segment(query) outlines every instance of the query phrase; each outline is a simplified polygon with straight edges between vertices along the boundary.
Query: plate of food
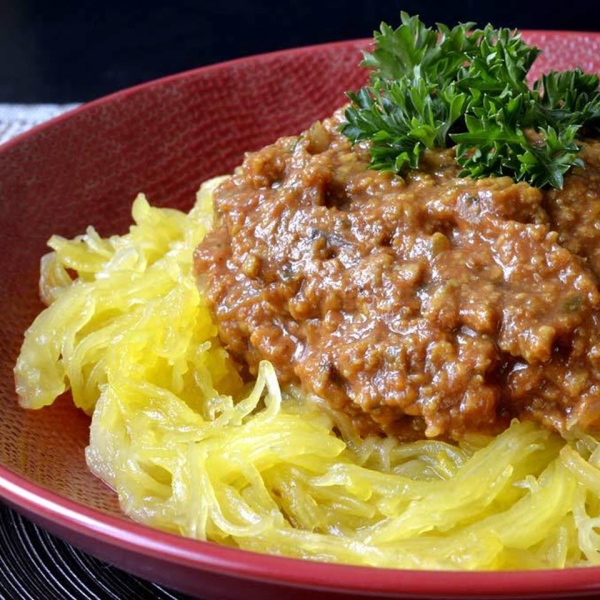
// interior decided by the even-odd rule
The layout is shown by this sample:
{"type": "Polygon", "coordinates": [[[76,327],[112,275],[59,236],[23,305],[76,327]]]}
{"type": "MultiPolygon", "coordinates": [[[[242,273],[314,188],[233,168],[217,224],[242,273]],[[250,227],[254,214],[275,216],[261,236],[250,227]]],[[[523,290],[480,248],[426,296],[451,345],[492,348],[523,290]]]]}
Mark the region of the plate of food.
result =
{"type": "Polygon", "coordinates": [[[0,495],[9,505],[86,552],[138,575],[192,595],[210,598],[378,598],[582,596],[600,592],[600,288],[600,93],[600,33],[519,32],[472,24],[429,26],[403,13],[397,25],[383,25],[373,38],[260,55],[175,75],[92,102],[11,141],[0,149],[0,204],[2,212],[2,382],[0,453],[0,495]]]}

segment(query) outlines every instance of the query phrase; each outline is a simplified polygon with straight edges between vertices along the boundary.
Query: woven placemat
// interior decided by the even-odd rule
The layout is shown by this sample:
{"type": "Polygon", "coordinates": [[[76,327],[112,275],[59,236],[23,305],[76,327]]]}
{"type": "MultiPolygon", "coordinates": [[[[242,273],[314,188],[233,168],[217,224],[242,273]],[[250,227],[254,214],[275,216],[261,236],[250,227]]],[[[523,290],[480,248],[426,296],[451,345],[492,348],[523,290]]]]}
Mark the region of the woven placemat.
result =
{"type": "Polygon", "coordinates": [[[34,105],[22,104],[4,104],[0,103],[0,143],[5,142],[14,137],[42,123],[60,115],[79,106],[77,103],[65,104],[38,104],[34,105]]]}

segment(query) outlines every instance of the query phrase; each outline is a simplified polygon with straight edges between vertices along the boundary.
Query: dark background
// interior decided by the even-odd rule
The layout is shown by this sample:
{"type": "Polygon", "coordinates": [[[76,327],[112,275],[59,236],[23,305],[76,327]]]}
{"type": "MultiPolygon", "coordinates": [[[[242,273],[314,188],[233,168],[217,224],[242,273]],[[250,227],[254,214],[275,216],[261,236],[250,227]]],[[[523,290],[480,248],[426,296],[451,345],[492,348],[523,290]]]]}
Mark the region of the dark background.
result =
{"type": "Polygon", "coordinates": [[[402,0],[279,0],[173,0],[163,3],[108,0],[97,2],[86,0],[0,0],[0,102],[21,102],[26,103],[87,101],[132,85],[181,71],[220,61],[278,49],[352,38],[370,37],[381,21],[396,25],[400,9],[418,15],[429,24],[436,22],[476,21],[480,26],[491,21],[494,25],[520,28],[600,31],[600,0],[402,0]]]}

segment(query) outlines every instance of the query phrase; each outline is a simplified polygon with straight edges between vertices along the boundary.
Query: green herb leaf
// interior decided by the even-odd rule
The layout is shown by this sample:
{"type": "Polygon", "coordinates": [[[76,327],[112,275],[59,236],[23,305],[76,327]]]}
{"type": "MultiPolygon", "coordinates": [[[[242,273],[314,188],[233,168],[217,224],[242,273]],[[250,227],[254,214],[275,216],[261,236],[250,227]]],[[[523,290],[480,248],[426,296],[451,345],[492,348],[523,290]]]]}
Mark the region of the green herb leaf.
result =
{"type": "Polygon", "coordinates": [[[600,133],[600,98],[598,77],[577,69],[560,73],[550,72],[529,87],[527,81],[528,72],[540,51],[524,42],[519,34],[508,29],[495,29],[490,25],[477,30],[472,22],[450,27],[438,24],[436,29],[426,27],[420,19],[402,12],[400,25],[396,30],[384,23],[374,35],[374,51],[365,54],[362,65],[372,70],[369,83],[357,92],[348,94],[350,101],[341,130],[353,143],[369,141],[373,168],[401,173],[410,168],[418,168],[423,151],[428,148],[454,147],[463,176],[480,177],[506,175],[539,187],[562,187],[565,173],[573,166],[581,166],[578,141],[581,135],[600,133]]]}

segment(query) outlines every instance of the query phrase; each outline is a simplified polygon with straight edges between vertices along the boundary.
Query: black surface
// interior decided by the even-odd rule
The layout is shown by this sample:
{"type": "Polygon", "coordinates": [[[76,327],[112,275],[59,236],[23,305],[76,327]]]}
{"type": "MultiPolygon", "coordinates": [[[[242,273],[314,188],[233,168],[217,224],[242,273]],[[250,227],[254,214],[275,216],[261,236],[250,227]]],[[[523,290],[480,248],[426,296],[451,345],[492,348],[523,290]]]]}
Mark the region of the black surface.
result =
{"type": "Polygon", "coordinates": [[[400,9],[421,16],[427,23],[469,21],[529,29],[600,30],[600,2],[596,0],[504,0],[497,2],[486,0],[405,0],[401,2],[362,0],[230,0],[226,2],[208,2],[204,0],[173,0],[164,3],[105,0],[98,2],[85,0],[0,0],[0,102],[62,102],[87,101],[140,82],[204,65],[242,56],[297,46],[353,38],[370,37],[381,21],[397,23],[400,9]]]}
{"type": "Polygon", "coordinates": [[[162,587],[132,576],[85,554],[47,533],[0,503],[0,600],[185,600],[188,596],[169,591],[162,587]]]}

